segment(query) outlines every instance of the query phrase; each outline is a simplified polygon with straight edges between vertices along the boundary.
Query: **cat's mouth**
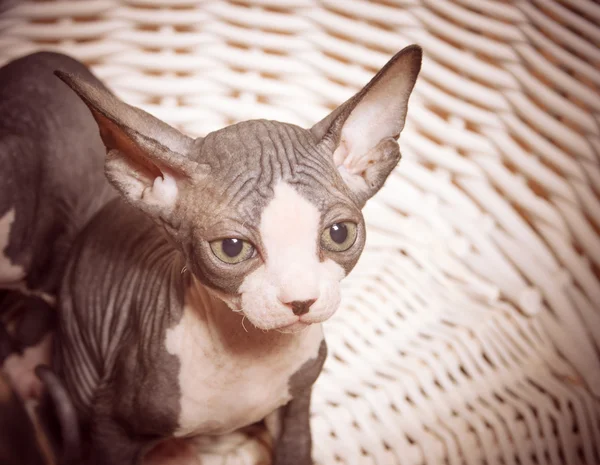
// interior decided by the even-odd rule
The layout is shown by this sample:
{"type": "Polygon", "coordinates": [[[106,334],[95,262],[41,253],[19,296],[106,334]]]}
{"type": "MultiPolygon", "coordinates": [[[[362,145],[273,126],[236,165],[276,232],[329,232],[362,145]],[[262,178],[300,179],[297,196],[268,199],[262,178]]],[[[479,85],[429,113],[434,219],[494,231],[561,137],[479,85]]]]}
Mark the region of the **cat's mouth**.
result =
{"type": "Polygon", "coordinates": [[[339,294],[330,285],[327,289],[330,293],[322,295],[320,299],[310,307],[310,311],[301,315],[293,315],[290,307],[282,304],[277,299],[258,293],[246,293],[246,300],[243,293],[236,295],[225,294],[221,291],[209,288],[209,294],[227,305],[230,310],[243,316],[243,320],[247,326],[249,322],[256,328],[263,331],[276,331],[282,333],[299,333],[314,324],[322,323],[334,314],[339,305],[339,294]]]}
{"type": "Polygon", "coordinates": [[[315,308],[304,314],[300,315],[293,315],[289,306],[283,305],[278,302],[266,301],[262,305],[252,306],[245,306],[239,301],[233,305],[229,305],[231,309],[244,315],[245,319],[251,323],[258,329],[264,331],[277,331],[281,333],[299,333],[314,324],[318,324],[325,321],[334,314],[338,307],[338,302],[334,302],[334,305],[327,306],[323,305],[314,305],[315,308]]]}
{"type": "Polygon", "coordinates": [[[312,323],[306,323],[300,320],[299,320],[295,322],[278,328],[273,328],[277,331],[281,333],[291,333],[289,334],[297,333],[301,332],[308,328],[311,324],[312,323]]]}
{"type": "Polygon", "coordinates": [[[264,331],[269,331],[274,330],[283,333],[297,333],[301,332],[314,324],[318,324],[324,322],[334,312],[332,311],[316,314],[307,314],[300,316],[293,317],[293,319],[286,318],[283,322],[280,320],[276,322],[262,321],[260,320],[255,322],[246,312],[242,312],[253,324],[256,327],[264,331]]]}

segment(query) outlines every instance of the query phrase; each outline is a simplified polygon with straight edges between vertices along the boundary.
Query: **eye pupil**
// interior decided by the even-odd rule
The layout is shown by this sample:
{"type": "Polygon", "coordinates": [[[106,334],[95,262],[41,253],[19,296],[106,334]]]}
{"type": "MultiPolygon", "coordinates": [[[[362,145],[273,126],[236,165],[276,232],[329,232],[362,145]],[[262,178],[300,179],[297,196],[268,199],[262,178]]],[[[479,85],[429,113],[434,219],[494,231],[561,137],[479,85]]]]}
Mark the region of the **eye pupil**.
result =
{"type": "Polygon", "coordinates": [[[342,223],[335,223],[330,228],[330,236],[333,241],[338,244],[343,244],[348,237],[348,230],[346,225],[342,223]]]}
{"type": "Polygon", "coordinates": [[[339,221],[341,222],[334,223],[322,230],[320,244],[322,248],[330,252],[343,252],[350,249],[354,244],[358,236],[358,227],[357,223],[350,221],[339,221]]]}
{"type": "Polygon", "coordinates": [[[222,248],[223,252],[229,257],[234,258],[238,256],[242,252],[243,248],[243,241],[239,239],[233,238],[229,238],[222,241],[222,248]]]}

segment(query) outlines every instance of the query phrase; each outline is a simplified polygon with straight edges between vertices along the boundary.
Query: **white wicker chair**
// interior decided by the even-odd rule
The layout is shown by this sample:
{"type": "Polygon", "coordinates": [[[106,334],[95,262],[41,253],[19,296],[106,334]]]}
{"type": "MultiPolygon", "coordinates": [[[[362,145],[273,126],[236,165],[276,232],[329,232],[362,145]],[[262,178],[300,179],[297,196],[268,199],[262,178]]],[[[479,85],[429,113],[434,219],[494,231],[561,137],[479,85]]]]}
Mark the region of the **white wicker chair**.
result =
{"type": "MultiPolygon", "coordinates": [[[[121,97],[196,136],[239,120],[259,117],[309,125],[352,94],[395,52],[409,43],[420,43],[427,54],[411,104],[408,124],[401,138],[404,159],[377,198],[367,206],[368,246],[358,267],[346,281],[343,307],[326,326],[330,355],[314,394],[312,421],[316,456],[320,464],[505,464],[600,464],[600,7],[594,0],[377,0],[237,0],[229,2],[184,0],[95,0],[13,2],[0,17],[0,62],[40,49],[62,50],[84,60],[121,97]]],[[[257,444],[239,437],[240,447],[229,454],[220,452],[201,463],[256,463],[257,444]]]]}

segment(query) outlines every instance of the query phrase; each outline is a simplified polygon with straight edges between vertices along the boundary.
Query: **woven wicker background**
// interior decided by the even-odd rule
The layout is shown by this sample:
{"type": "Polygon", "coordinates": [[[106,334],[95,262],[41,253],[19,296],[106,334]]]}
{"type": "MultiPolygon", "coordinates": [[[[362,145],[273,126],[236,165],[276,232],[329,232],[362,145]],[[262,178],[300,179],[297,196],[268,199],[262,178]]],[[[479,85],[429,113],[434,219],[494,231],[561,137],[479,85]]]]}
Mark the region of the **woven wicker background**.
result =
{"type": "Polygon", "coordinates": [[[592,0],[381,0],[377,1],[307,0],[206,1],[184,0],[91,0],[24,2],[10,0],[14,5],[0,16],[0,62],[40,49],[63,50],[85,61],[121,97],[196,136],[236,121],[258,117],[310,125],[355,92],[399,49],[416,41],[427,53],[401,142],[404,158],[379,195],[365,208],[369,231],[368,247],[354,273],[346,280],[343,306],[326,326],[330,355],[313,397],[315,456],[321,464],[600,464],[600,4],[592,0]]]}

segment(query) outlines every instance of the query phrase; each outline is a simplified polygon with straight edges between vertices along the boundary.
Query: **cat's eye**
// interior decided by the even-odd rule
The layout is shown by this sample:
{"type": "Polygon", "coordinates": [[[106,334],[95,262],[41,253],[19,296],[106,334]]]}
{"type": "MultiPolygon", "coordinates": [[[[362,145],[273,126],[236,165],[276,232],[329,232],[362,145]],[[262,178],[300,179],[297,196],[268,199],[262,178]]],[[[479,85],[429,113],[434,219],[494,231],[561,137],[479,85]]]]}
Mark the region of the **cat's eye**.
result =
{"type": "Polygon", "coordinates": [[[225,238],[214,241],[210,243],[211,250],[218,259],[228,264],[237,264],[252,257],[254,253],[254,247],[248,242],[241,239],[233,238],[225,238]]]}
{"type": "Polygon", "coordinates": [[[321,236],[321,243],[322,247],[330,251],[337,252],[341,252],[349,249],[355,242],[357,235],[357,227],[356,223],[350,222],[342,222],[338,223],[335,223],[325,229],[324,230],[321,236]]]}

